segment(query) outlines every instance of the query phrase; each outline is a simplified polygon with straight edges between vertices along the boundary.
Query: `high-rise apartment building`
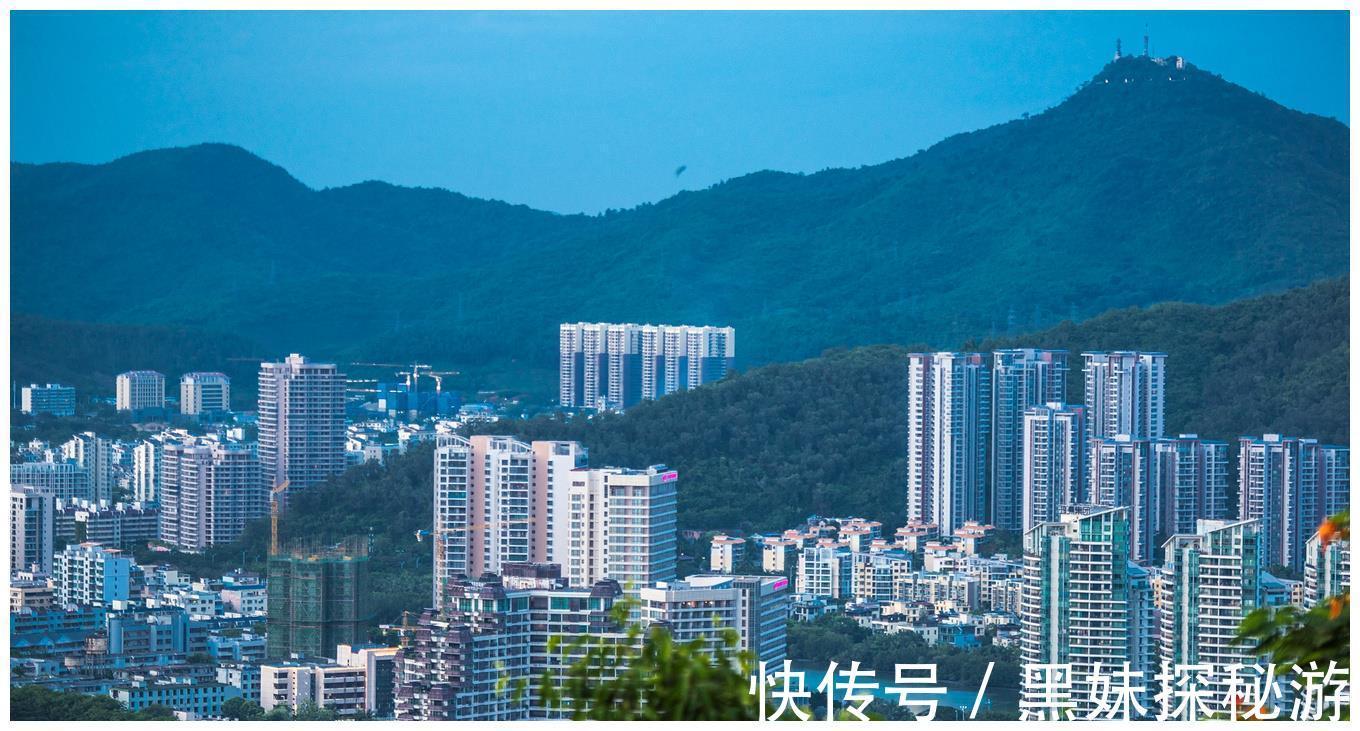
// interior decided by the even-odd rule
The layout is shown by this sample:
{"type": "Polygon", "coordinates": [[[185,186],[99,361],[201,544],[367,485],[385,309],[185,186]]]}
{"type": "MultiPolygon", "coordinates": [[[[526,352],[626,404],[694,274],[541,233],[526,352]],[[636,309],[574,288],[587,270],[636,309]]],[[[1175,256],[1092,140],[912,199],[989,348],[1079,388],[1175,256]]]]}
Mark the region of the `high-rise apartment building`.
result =
{"type": "MultiPolygon", "coordinates": [[[[1039,524],[1025,533],[1021,606],[1021,662],[1029,668],[1022,680],[1021,704],[1041,703],[1047,697],[1038,665],[1071,665],[1067,698],[1078,718],[1095,711],[1097,694],[1093,693],[1098,665],[1102,675],[1128,667],[1149,679],[1154,675],[1155,636],[1150,578],[1147,571],[1131,562],[1129,508],[1085,508],[1063,515],[1059,521],[1039,524]]],[[[1143,707],[1150,708],[1151,691],[1138,695],[1143,707]]]]}
{"type": "Polygon", "coordinates": [[[1067,507],[1085,502],[1087,456],[1083,407],[1053,402],[1027,409],[1024,413],[1022,439],[1020,528],[1027,530],[1041,523],[1056,521],[1067,507]]]}
{"type": "Polygon", "coordinates": [[[50,414],[56,416],[75,416],[75,388],[68,386],[49,383],[45,385],[33,384],[22,387],[20,397],[20,412],[27,414],[50,414]]]}
{"type": "Polygon", "coordinates": [[[566,563],[564,538],[569,530],[566,497],[572,472],[587,465],[588,452],[576,442],[542,441],[529,444],[507,437],[480,435],[468,438],[441,434],[436,443],[434,487],[435,491],[433,546],[435,557],[435,597],[437,602],[440,583],[458,576],[479,576],[484,573],[496,573],[503,563],[528,562],[566,563]]]}
{"type": "Polygon", "coordinates": [[[293,654],[324,657],[338,645],[362,643],[366,640],[368,625],[372,617],[371,602],[372,593],[366,541],[356,538],[331,546],[295,545],[269,557],[267,639],[266,655],[270,658],[286,658],[293,654]]]}
{"type": "Polygon", "coordinates": [[[262,478],[259,459],[249,447],[198,438],[189,442],[164,444],[159,461],[161,473],[159,483],[160,539],[183,551],[196,552],[218,544],[229,542],[240,536],[247,522],[265,515],[268,507],[268,491],[262,478]]]}
{"type": "Polygon", "coordinates": [[[1083,352],[1088,438],[1104,438],[1125,434],[1134,438],[1151,439],[1162,437],[1164,430],[1165,400],[1165,353],[1150,352],[1115,351],[1115,352],[1083,352]]]}
{"type": "Polygon", "coordinates": [[[55,499],[50,490],[16,485],[11,485],[9,492],[9,528],[10,572],[33,571],[40,573],[51,573],[53,567],[55,499]]]}
{"type": "Polygon", "coordinates": [[[128,600],[140,591],[141,572],[132,558],[115,549],[89,542],[68,546],[53,556],[54,597],[58,604],[76,604],[107,607],[114,601],[128,600]]]}
{"type": "Polygon", "coordinates": [[[183,374],[180,381],[180,410],[181,414],[205,418],[214,418],[230,412],[230,378],[221,372],[192,372],[183,374]]]}
{"type": "Polygon", "coordinates": [[[1129,533],[1132,560],[1142,563],[1152,561],[1156,550],[1156,528],[1159,511],[1157,496],[1153,489],[1151,444],[1148,440],[1131,438],[1126,435],[1093,439],[1090,448],[1092,462],[1090,466],[1092,491],[1088,501],[1092,504],[1109,507],[1128,507],[1129,533]]]}
{"type": "Polygon", "coordinates": [[[281,363],[261,363],[258,402],[259,456],[263,477],[267,486],[276,486],[288,480],[291,489],[303,489],[344,471],[346,465],[345,448],[346,434],[344,414],[346,380],[335,364],[314,362],[299,354],[291,354],[281,363]]]}
{"type": "Polygon", "coordinates": [[[100,437],[93,432],[84,432],[75,435],[61,446],[63,457],[86,471],[93,500],[99,501],[112,501],[115,478],[113,472],[113,444],[111,440],[100,437]]]}
{"type": "Polygon", "coordinates": [[[160,456],[165,440],[153,438],[139,443],[132,449],[132,489],[133,499],[139,502],[153,502],[158,500],[160,480],[160,456]]]}
{"type": "Polygon", "coordinates": [[[989,522],[1002,530],[1020,531],[1030,527],[1024,523],[1023,510],[1025,490],[1023,484],[1025,466],[1024,443],[1027,411],[1032,408],[1066,401],[1067,350],[1043,350],[1029,348],[996,351],[992,353],[991,448],[989,522]]]}
{"type": "Polygon", "coordinates": [[[563,690],[566,669],[582,657],[588,647],[633,646],[633,641],[610,614],[622,591],[616,582],[604,581],[587,588],[567,586],[557,565],[505,563],[502,576],[457,577],[447,584],[447,596],[420,616],[412,634],[397,653],[394,691],[397,720],[509,720],[563,718],[564,709],[548,706],[540,694],[539,679],[549,677],[563,690]],[[557,652],[544,651],[551,638],[563,638],[557,652]],[[526,686],[523,694],[508,691],[522,683],[526,686]]]}
{"type": "Polygon", "coordinates": [[[56,500],[93,500],[94,495],[90,485],[90,474],[86,469],[72,462],[12,462],[10,466],[10,485],[49,489],[56,500]]]}
{"type": "Polygon", "coordinates": [[[1304,607],[1311,608],[1327,597],[1335,596],[1348,592],[1350,587],[1349,540],[1333,540],[1324,544],[1319,533],[1315,533],[1308,540],[1305,547],[1304,582],[1304,607]]]}
{"type": "Polygon", "coordinates": [[[163,410],[165,405],[165,378],[163,374],[150,370],[137,370],[121,373],[116,378],[116,396],[115,401],[117,410],[136,413],[163,410]]]}
{"type": "Polygon", "coordinates": [[[615,580],[630,594],[657,582],[675,580],[678,555],[677,540],[677,472],[657,465],[645,469],[604,468],[575,470],[571,473],[565,508],[568,513],[568,530],[561,553],[566,555],[565,573],[571,586],[589,586],[603,580],[615,580]]]}
{"type": "Polygon", "coordinates": [[[562,324],[559,329],[559,404],[565,407],[604,410],[623,410],[642,400],[651,400],[679,390],[691,389],[723,378],[732,370],[735,360],[735,331],[732,327],[651,325],[582,322],[562,324]]]}
{"type": "Polygon", "coordinates": [[[991,414],[990,363],[982,353],[909,354],[908,377],[907,520],[937,523],[942,533],[948,534],[968,520],[983,520],[986,512],[987,460],[991,414]]]}
{"type": "Polygon", "coordinates": [[[676,557],[676,473],[659,465],[643,470],[613,468],[589,469],[587,451],[576,442],[540,441],[529,444],[504,436],[479,435],[466,438],[448,434],[439,438],[435,452],[434,507],[435,598],[440,595],[440,585],[457,577],[499,572],[504,564],[557,562],[571,586],[586,587],[608,578],[634,588],[674,577],[676,557]]]}
{"type": "Polygon", "coordinates": [[[1239,518],[1260,520],[1260,532],[1265,541],[1264,558],[1265,566],[1283,565],[1297,572],[1303,569],[1305,543],[1326,517],[1349,507],[1349,448],[1340,446],[1323,445],[1312,439],[1301,439],[1267,434],[1260,438],[1244,437],[1239,439],[1239,518]]]}
{"type": "Polygon", "coordinates": [[[789,610],[789,582],[785,577],[717,575],[691,575],[682,581],[662,582],[639,592],[642,620],[650,625],[664,627],[676,642],[685,643],[702,638],[712,647],[720,646],[723,632],[728,629],[737,630],[740,649],[752,651],[758,661],[767,661],[773,668],[787,657],[786,635],[789,610]]]}
{"type": "Polygon", "coordinates": [[[1154,532],[1159,536],[1158,546],[1172,535],[1196,533],[1199,520],[1227,520],[1228,451],[1226,442],[1204,440],[1193,434],[1183,434],[1173,438],[1162,438],[1152,442],[1152,490],[1160,507],[1154,532]]]}
{"type": "MultiPolygon", "coordinates": [[[[1257,660],[1248,653],[1249,645],[1234,644],[1240,623],[1247,613],[1262,605],[1261,526],[1256,520],[1232,521],[1200,520],[1194,533],[1173,535],[1163,547],[1164,561],[1159,582],[1160,662],[1173,666],[1203,664],[1216,669],[1225,669],[1234,664],[1255,665],[1257,660]]],[[[1235,690],[1228,685],[1225,672],[1220,670],[1203,679],[1201,686],[1218,705],[1235,690]]]]}

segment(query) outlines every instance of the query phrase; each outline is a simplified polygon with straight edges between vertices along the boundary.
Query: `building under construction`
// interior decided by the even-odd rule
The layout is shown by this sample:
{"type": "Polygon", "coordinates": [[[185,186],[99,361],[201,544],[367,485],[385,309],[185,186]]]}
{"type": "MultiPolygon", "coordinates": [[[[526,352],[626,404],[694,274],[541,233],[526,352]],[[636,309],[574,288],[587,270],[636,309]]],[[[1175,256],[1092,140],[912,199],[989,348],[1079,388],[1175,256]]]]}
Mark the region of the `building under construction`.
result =
{"type": "Polygon", "coordinates": [[[267,656],[271,658],[285,658],[296,653],[317,657],[334,657],[337,644],[361,644],[368,640],[367,628],[372,618],[369,566],[366,539],[352,538],[338,544],[318,545],[297,543],[272,553],[269,559],[267,656]]]}

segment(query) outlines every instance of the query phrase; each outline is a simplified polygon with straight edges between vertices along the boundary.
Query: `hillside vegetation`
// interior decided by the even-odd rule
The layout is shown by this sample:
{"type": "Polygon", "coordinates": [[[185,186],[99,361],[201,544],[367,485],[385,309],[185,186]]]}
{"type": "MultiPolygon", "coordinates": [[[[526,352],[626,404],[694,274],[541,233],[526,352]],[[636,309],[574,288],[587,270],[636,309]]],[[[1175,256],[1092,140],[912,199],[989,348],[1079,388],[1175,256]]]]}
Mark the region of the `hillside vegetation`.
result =
{"type": "MultiPolygon", "coordinates": [[[[13,309],[66,320],[168,324],[212,332],[247,333],[272,352],[387,361],[415,357],[445,368],[510,374],[543,393],[551,393],[557,323],[579,319],[730,324],[738,329],[741,367],[811,357],[833,346],[927,342],[943,348],[980,334],[1017,334],[1123,307],[1172,300],[1218,304],[1344,274],[1348,265],[1348,128],[1334,120],[1298,113],[1192,66],[1181,72],[1134,57],[1109,65],[1064,102],[1039,114],[945,140],[918,154],[878,165],[802,175],[763,171],[633,209],[596,216],[562,216],[435,189],[411,189],[375,182],[319,191],[307,188],[282,169],[233,146],[209,145],[138,153],[103,165],[12,165],[13,309]]],[[[63,359],[49,339],[24,356],[38,363],[63,359]]]]}
{"type": "Polygon", "coordinates": [[[272,355],[245,338],[221,333],[211,333],[184,327],[128,325],[63,321],[17,314],[11,317],[11,367],[13,380],[20,384],[52,382],[75,386],[80,403],[92,398],[113,398],[117,373],[138,369],[158,370],[167,376],[167,395],[177,395],[179,375],[193,371],[223,371],[232,378],[232,403],[236,409],[251,410],[255,408],[256,377],[261,359],[272,355]]]}
{"type": "MultiPolygon", "coordinates": [[[[790,527],[809,514],[862,515],[896,526],[903,521],[906,347],[875,346],[834,352],[804,362],[763,367],[699,389],[639,405],[625,414],[570,421],[544,419],[487,424],[486,430],[532,439],[576,439],[588,446],[591,464],[639,467],[661,462],[680,470],[680,527],[774,531],[790,527]]],[[[1221,438],[1278,431],[1345,443],[1348,423],[1348,283],[1337,280],[1219,307],[1173,304],[1114,312],[1077,325],[1066,324],[1027,337],[989,343],[1082,349],[1124,347],[1158,348],[1168,353],[1168,430],[1221,438]]],[[[432,456],[427,445],[382,466],[365,465],[299,496],[283,523],[284,537],[338,538],[345,535],[373,535],[375,580],[381,589],[379,620],[392,621],[402,609],[415,609],[428,601],[429,543],[417,543],[413,532],[430,526],[432,456]]],[[[192,567],[217,570],[236,565],[242,557],[258,566],[266,553],[267,525],[261,520],[241,540],[197,557],[175,557],[192,567]]],[[[1070,399],[1080,400],[1079,384],[1072,384],[1070,399]]]]}

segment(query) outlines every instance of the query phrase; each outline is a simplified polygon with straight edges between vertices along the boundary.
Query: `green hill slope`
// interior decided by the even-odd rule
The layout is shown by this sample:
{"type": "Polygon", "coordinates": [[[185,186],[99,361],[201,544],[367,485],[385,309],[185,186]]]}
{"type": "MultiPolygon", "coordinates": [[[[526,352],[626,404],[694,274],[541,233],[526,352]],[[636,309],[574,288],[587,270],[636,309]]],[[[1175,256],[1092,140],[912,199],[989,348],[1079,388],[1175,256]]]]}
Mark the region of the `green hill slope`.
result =
{"type": "MultiPolygon", "coordinates": [[[[811,513],[867,516],[895,526],[903,520],[906,348],[874,346],[832,353],[800,363],[771,365],[637,407],[624,414],[566,422],[545,419],[487,425],[486,430],[533,439],[576,439],[589,447],[591,464],[639,467],[662,462],[680,470],[680,526],[693,529],[734,528],[769,531],[787,528],[811,513]]],[[[995,345],[1027,345],[1081,349],[1123,346],[1157,348],[1168,352],[1168,430],[1220,438],[1279,431],[1345,443],[1348,423],[1348,283],[1334,280],[1220,307],[1174,304],[1113,312],[1084,323],[1060,327],[995,345]]],[[[417,544],[413,532],[430,526],[432,455],[426,446],[382,467],[363,466],[301,496],[283,522],[284,537],[334,538],[348,534],[374,534],[374,566],[382,578],[384,621],[428,601],[428,544],[417,544]]],[[[238,543],[220,547],[200,557],[176,557],[188,566],[218,569],[235,565],[243,554],[256,563],[263,558],[269,529],[262,520],[238,543]]],[[[1081,400],[1074,383],[1071,399],[1081,400]]]]}
{"type": "Polygon", "coordinates": [[[1292,111],[1199,69],[1169,70],[1142,58],[1111,64],[1068,99],[1041,114],[950,138],[910,157],[874,166],[804,175],[760,172],[634,209],[600,216],[561,216],[451,193],[371,183],[317,192],[241,149],[218,144],[141,153],[103,165],[12,165],[14,311],[67,319],[167,324],[249,334],[274,352],[306,351],[383,360],[414,357],[465,370],[552,368],[558,322],[580,319],[717,323],[737,326],[742,367],[813,356],[828,347],[887,342],[947,345],[981,333],[1019,333],[1121,307],[1169,300],[1218,303],[1341,275],[1348,267],[1348,129],[1336,121],[1292,111]]]}

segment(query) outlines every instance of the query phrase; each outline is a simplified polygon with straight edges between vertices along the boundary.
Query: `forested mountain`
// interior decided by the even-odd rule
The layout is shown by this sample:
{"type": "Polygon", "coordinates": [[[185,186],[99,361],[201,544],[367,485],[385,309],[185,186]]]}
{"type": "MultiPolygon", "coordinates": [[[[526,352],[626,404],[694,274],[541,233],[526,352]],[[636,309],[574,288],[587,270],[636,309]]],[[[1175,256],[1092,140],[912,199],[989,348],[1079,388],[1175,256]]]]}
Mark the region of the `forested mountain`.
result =
{"type": "Polygon", "coordinates": [[[81,404],[90,398],[114,396],[116,374],[129,370],[152,369],[166,374],[168,395],[178,394],[178,376],[190,371],[223,371],[232,378],[232,403],[237,410],[255,409],[256,376],[262,358],[278,356],[243,337],[173,326],[146,326],[62,321],[26,315],[14,315],[11,319],[11,355],[12,379],[19,384],[55,382],[74,386],[81,404]]]}
{"type": "MultiPolygon", "coordinates": [[[[102,165],[12,164],[12,302],[14,311],[68,320],[170,325],[249,336],[276,355],[298,350],[327,357],[418,358],[446,367],[514,373],[549,392],[558,322],[582,319],[730,324],[738,328],[741,367],[814,356],[829,346],[925,342],[942,348],[979,334],[1017,333],[1122,307],[1171,300],[1218,303],[1341,275],[1348,267],[1348,129],[1332,120],[1293,111],[1204,71],[1131,58],[1110,64],[1065,101],[1039,114],[944,140],[925,151],[880,165],[802,175],[763,171],[626,211],[597,216],[562,216],[439,190],[405,188],[374,182],[330,190],[310,190],[282,169],[233,146],[211,145],[143,152],[102,165]]],[[[65,358],[49,338],[23,357],[50,363],[65,358]]]]}
{"type": "MultiPolygon", "coordinates": [[[[591,464],[639,467],[661,462],[679,470],[681,528],[780,531],[810,514],[865,516],[900,526],[904,510],[906,347],[875,346],[834,352],[803,362],[762,367],[707,386],[642,404],[625,413],[567,422],[547,419],[489,424],[483,430],[535,439],[575,439],[587,445],[591,464]]],[[[1216,307],[1175,304],[1117,311],[1077,325],[1066,324],[1028,336],[984,345],[1084,348],[1156,347],[1168,353],[1167,430],[1223,439],[1275,431],[1346,443],[1348,406],[1348,283],[1333,279],[1304,288],[1216,307]]],[[[431,452],[423,448],[380,467],[366,465],[309,491],[295,502],[283,523],[284,537],[336,538],[349,534],[374,535],[373,559],[382,590],[383,622],[428,599],[429,545],[416,543],[414,530],[428,527],[432,508],[431,452]]],[[[175,557],[189,568],[228,568],[245,556],[252,562],[262,561],[269,529],[262,520],[240,542],[216,548],[201,557],[175,557]]],[[[1081,401],[1079,383],[1069,387],[1069,400],[1081,401]]]]}

